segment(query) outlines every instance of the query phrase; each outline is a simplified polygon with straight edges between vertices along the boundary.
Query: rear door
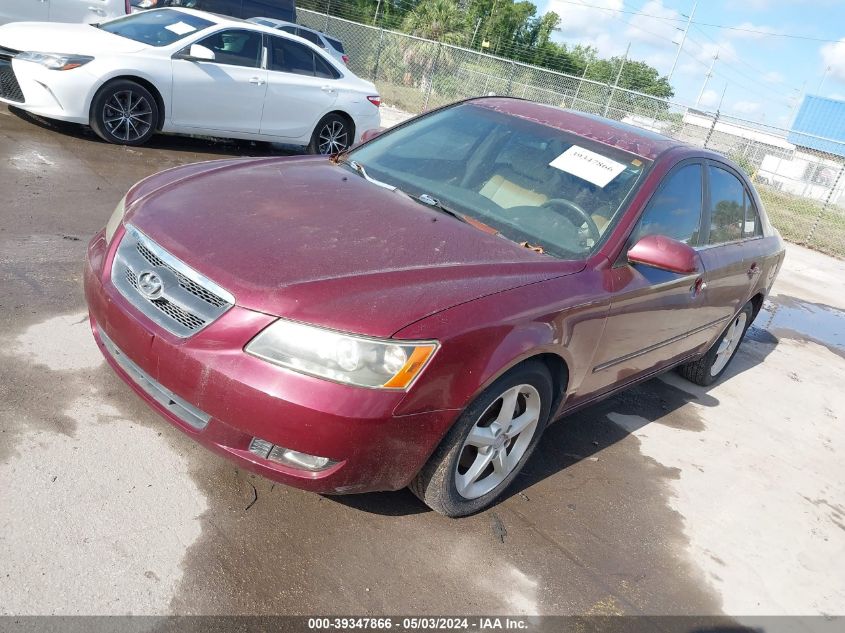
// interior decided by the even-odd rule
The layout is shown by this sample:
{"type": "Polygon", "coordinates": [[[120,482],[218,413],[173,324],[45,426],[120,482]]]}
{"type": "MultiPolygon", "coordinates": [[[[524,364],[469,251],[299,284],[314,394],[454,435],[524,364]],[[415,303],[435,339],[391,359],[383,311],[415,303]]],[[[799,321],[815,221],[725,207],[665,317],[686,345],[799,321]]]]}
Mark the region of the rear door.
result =
{"type": "Polygon", "coordinates": [[[756,212],[741,177],[728,166],[709,160],[706,171],[708,186],[708,202],[705,220],[707,231],[699,251],[706,269],[705,278],[706,311],[711,319],[728,319],[736,313],[748,299],[762,269],[762,261],[757,261],[753,240],[761,245],[759,219],[754,220],[756,212]]]}
{"type": "Polygon", "coordinates": [[[289,139],[300,139],[311,134],[322,114],[330,110],[337,100],[339,74],[322,57],[307,46],[283,37],[269,36],[268,79],[267,91],[261,123],[261,133],[289,139]]]}
{"type": "Polygon", "coordinates": [[[0,3],[0,24],[16,21],[47,21],[49,13],[49,4],[42,0],[2,0],[0,3]]]}
{"type": "MultiPolygon", "coordinates": [[[[171,60],[173,73],[171,114],[173,124],[179,127],[204,129],[210,131],[225,131],[241,133],[257,133],[260,127],[264,98],[267,87],[267,72],[263,65],[263,41],[261,32],[244,29],[224,29],[195,42],[215,52],[215,61],[196,61],[178,58],[179,53],[171,60]]],[[[180,52],[187,53],[189,46],[180,52]]]]}

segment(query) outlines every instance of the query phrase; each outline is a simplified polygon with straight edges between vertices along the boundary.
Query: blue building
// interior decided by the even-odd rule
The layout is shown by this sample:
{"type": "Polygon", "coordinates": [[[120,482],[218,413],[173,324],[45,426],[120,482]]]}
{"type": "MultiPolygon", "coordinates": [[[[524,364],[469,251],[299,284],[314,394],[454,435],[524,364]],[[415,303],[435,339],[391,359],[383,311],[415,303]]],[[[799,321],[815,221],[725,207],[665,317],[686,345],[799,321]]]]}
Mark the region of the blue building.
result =
{"type": "Polygon", "coordinates": [[[787,137],[788,141],[799,147],[835,155],[841,157],[845,157],[845,101],[809,95],[804,100],[787,137]]]}

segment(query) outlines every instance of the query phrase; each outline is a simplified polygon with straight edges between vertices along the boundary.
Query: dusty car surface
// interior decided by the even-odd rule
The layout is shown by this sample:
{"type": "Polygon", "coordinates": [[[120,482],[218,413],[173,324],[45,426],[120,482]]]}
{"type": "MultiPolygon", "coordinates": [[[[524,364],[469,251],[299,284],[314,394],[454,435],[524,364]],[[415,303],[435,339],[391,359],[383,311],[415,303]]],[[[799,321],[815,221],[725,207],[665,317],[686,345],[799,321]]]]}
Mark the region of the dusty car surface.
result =
{"type": "Polygon", "coordinates": [[[338,156],[224,160],[175,168],[134,185],[89,247],[84,283],[95,340],[117,373],[166,418],[202,444],[271,479],[325,494],[410,488],[429,506],[449,516],[469,515],[493,503],[526,463],[549,422],[638,381],[675,367],[689,379],[706,386],[724,372],[775,278],[783,258],[783,245],[745,174],[722,156],[607,119],[514,99],[480,97],[420,116],[338,156]]]}

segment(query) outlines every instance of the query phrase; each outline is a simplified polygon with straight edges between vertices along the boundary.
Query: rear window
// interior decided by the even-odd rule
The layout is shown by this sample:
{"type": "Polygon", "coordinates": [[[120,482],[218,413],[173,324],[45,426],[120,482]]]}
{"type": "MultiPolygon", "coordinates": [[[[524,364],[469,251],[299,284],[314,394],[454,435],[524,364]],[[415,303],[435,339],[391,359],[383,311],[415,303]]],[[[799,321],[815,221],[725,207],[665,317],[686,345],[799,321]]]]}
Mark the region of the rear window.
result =
{"type": "Polygon", "coordinates": [[[345,53],[343,45],[339,40],[326,36],[325,37],[326,39],[332,47],[336,50],[341,53],[345,53]]]}
{"type": "Polygon", "coordinates": [[[322,40],[319,35],[313,32],[303,28],[300,28],[297,34],[304,39],[322,48],[326,48],[322,40]]]}
{"type": "Polygon", "coordinates": [[[100,24],[97,28],[110,33],[152,46],[159,47],[167,46],[203,29],[213,26],[213,22],[200,17],[179,11],[167,9],[159,9],[134,14],[100,24]]]}

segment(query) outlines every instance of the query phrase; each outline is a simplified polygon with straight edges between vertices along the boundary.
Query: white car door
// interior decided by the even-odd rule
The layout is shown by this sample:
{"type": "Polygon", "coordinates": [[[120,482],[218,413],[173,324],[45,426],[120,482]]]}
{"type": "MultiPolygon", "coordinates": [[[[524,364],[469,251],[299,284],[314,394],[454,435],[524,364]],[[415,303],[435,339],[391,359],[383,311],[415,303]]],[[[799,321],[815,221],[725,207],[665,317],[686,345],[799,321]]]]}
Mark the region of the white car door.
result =
{"type": "Polygon", "coordinates": [[[215,132],[258,133],[267,84],[267,71],[262,62],[264,57],[261,32],[244,29],[224,29],[193,43],[206,47],[216,55],[213,61],[207,61],[181,58],[189,53],[189,46],[172,58],[172,101],[170,109],[172,125],[182,128],[195,128],[215,132]]]}
{"type": "Polygon", "coordinates": [[[17,21],[47,21],[49,13],[49,4],[48,0],[0,0],[0,24],[17,21]]]}
{"type": "Polygon", "coordinates": [[[125,0],[48,0],[49,10],[49,21],[56,22],[94,23],[125,14],[125,0]]]}
{"type": "Polygon", "coordinates": [[[282,37],[269,36],[268,84],[261,124],[261,133],[291,139],[304,139],[310,135],[323,113],[331,109],[338,97],[338,83],[339,73],[335,70],[308,46],[282,37]]]}

